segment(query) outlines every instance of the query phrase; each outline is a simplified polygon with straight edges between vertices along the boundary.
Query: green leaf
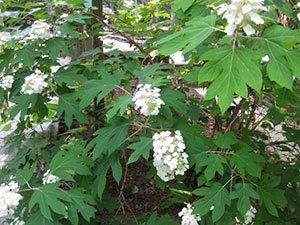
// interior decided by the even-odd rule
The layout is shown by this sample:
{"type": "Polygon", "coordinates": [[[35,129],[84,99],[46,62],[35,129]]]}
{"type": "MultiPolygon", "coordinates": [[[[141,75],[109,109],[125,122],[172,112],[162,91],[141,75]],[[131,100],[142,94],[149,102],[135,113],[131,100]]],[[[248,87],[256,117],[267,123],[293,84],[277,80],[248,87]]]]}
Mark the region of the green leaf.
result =
{"type": "Polygon", "coordinates": [[[85,142],[80,142],[80,140],[78,140],[74,142],[71,142],[67,145],[63,147],[63,149],[56,153],[51,162],[49,167],[52,174],[57,176],[62,179],[74,181],[72,174],[75,172],[81,175],[91,175],[89,168],[84,164],[90,164],[91,159],[88,157],[84,147],[85,146],[85,142]]]}
{"type": "Polygon", "coordinates": [[[257,153],[251,152],[252,149],[248,147],[245,147],[237,151],[235,151],[230,161],[231,166],[235,165],[238,172],[243,176],[245,176],[245,171],[252,176],[260,178],[261,176],[261,172],[262,168],[261,164],[264,162],[264,158],[257,153]]]}
{"type": "Polygon", "coordinates": [[[135,70],[134,73],[137,77],[138,75],[139,80],[143,82],[146,78],[151,77],[155,75],[161,75],[165,73],[163,70],[164,69],[169,69],[174,68],[170,65],[168,65],[159,63],[155,63],[150,65],[145,66],[142,70],[135,70]]]}
{"type": "Polygon", "coordinates": [[[259,65],[259,61],[263,54],[258,54],[250,49],[242,48],[233,48],[230,46],[220,48],[212,49],[204,53],[201,57],[202,60],[209,60],[199,72],[199,77],[198,82],[201,83],[205,81],[213,81],[209,87],[205,99],[211,99],[218,95],[218,104],[221,108],[221,112],[224,113],[233,101],[233,92],[247,99],[248,95],[247,85],[253,88],[259,93],[262,85],[262,74],[259,65]]]}
{"type": "Polygon", "coordinates": [[[102,195],[103,194],[106,184],[106,175],[108,170],[110,166],[110,159],[108,158],[102,158],[102,159],[98,164],[98,168],[97,166],[96,173],[97,177],[94,183],[93,182],[92,190],[93,192],[91,193],[97,193],[98,196],[101,201],[102,195]]]}
{"type": "Polygon", "coordinates": [[[261,204],[263,202],[268,212],[272,215],[278,217],[278,212],[275,205],[279,205],[278,206],[286,204],[286,199],[284,195],[284,190],[279,189],[274,187],[279,186],[280,181],[280,177],[275,177],[277,176],[271,177],[269,180],[267,175],[265,175],[258,184],[257,189],[257,191],[259,195],[261,204]]]}
{"type": "Polygon", "coordinates": [[[64,83],[70,86],[78,86],[79,83],[83,83],[87,81],[87,78],[83,75],[78,72],[78,69],[71,68],[69,69],[60,69],[54,74],[53,78],[57,83],[59,86],[63,86],[64,83]]]}
{"type": "Polygon", "coordinates": [[[199,16],[194,18],[186,23],[186,27],[179,31],[173,34],[167,36],[161,39],[157,42],[160,53],[164,55],[169,55],[184,48],[183,53],[184,54],[195,49],[196,47],[209,37],[209,36],[214,30],[216,19],[216,15],[210,15],[205,17],[199,16]]]}
{"type": "MultiPolygon", "coordinates": [[[[64,18],[64,20],[65,20],[69,22],[76,22],[81,24],[85,24],[86,22],[85,20],[92,18],[89,16],[84,15],[75,13],[73,13],[64,18]]],[[[80,0],[76,0],[79,1],[84,2],[86,1],[80,0]]],[[[67,0],[69,1],[71,0],[67,0]]],[[[77,4],[76,2],[75,4],[77,4]]]]}
{"type": "Polygon", "coordinates": [[[223,149],[229,148],[232,145],[237,143],[238,141],[235,137],[233,133],[234,132],[226,132],[224,135],[222,132],[218,132],[216,135],[216,140],[214,141],[214,145],[215,144],[219,147],[223,149]]]}
{"type": "Polygon", "coordinates": [[[114,178],[117,183],[119,184],[120,181],[122,176],[122,167],[120,162],[119,153],[120,152],[114,152],[111,156],[111,167],[113,175],[114,178]]]}
{"type": "Polygon", "coordinates": [[[32,209],[35,204],[39,204],[42,215],[46,218],[50,220],[52,220],[50,208],[52,209],[52,211],[56,213],[61,215],[65,215],[66,211],[65,206],[59,199],[67,201],[70,201],[69,197],[66,196],[63,191],[58,188],[58,184],[46,184],[36,189],[38,190],[35,190],[29,202],[29,209],[32,209]]]}
{"type": "MultiPolygon", "coordinates": [[[[90,195],[86,194],[85,195],[85,190],[81,188],[74,188],[72,189],[64,192],[68,197],[71,201],[70,201],[68,209],[69,209],[68,214],[69,218],[74,216],[74,214],[78,217],[78,212],[80,212],[83,217],[86,221],[90,222],[90,218],[95,218],[95,212],[97,211],[96,208],[92,207],[91,204],[96,204],[95,200],[90,195]]],[[[78,223],[78,219],[72,220],[72,224],[77,225],[78,223]]]]}
{"type": "Polygon", "coordinates": [[[64,43],[64,39],[63,38],[55,37],[50,39],[45,42],[45,46],[42,50],[42,51],[44,55],[49,54],[50,57],[54,62],[60,54],[62,51],[62,53],[66,53],[70,51],[68,51],[68,46],[64,43]]]}
{"type": "Polygon", "coordinates": [[[32,217],[31,215],[28,221],[26,221],[26,225],[62,225],[61,223],[56,220],[50,220],[44,217],[39,209],[37,212],[33,213],[32,217]]]}
{"type": "Polygon", "coordinates": [[[20,112],[21,112],[20,117],[21,120],[24,120],[25,115],[27,114],[27,110],[29,106],[33,107],[36,103],[38,100],[38,96],[37,94],[34,94],[30,95],[26,95],[16,96],[9,100],[12,102],[17,104],[13,106],[10,114],[10,118],[14,119],[16,115],[20,112]]]}
{"type": "Polygon", "coordinates": [[[175,0],[175,2],[172,8],[171,7],[171,12],[174,12],[180,9],[182,9],[184,13],[192,4],[193,4],[194,0],[189,0],[185,1],[179,0],[175,0]]]}
{"type": "Polygon", "coordinates": [[[15,52],[16,58],[14,58],[13,62],[18,62],[22,61],[24,66],[27,67],[31,67],[33,64],[35,60],[35,57],[39,56],[41,54],[35,50],[39,48],[37,44],[33,43],[34,44],[29,44],[25,45],[22,49],[18,50],[15,52]]]}
{"type": "Polygon", "coordinates": [[[93,98],[97,96],[97,101],[98,103],[110,92],[120,84],[120,78],[116,76],[114,76],[104,73],[102,76],[102,80],[90,80],[86,82],[84,86],[83,87],[79,89],[79,93],[85,94],[85,96],[80,103],[80,109],[82,109],[89,105],[93,98]]]}
{"type": "Polygon", "coordinates": [[[267,65],[267,71],[269,78],[277,83],[282,86],[287,88],[292,89],[293,79],[293,72],[300,79],[300,66],[299,68],[300,60],[300,54],[296,51],[289,50],[300,40],[300,30],[298,29],[293,30],[288,27],[285,27],[277,25],[273,25],[266,30],[260,40],[261,47],[261,51],[270,56],[270,60],[267,65]]]}
{"type": "Polygon", "coordinates": [[[79,110],[79,108],[78,104],[74,98],[73,93],[68,93],[70,94],[64,94],[59,96],[59,105],[57,111],[57,115],[58,117],[61,116],[64,111],[64,115],[65,121],[67,126],[70,127],[72,123],[73,116],[81,123],[87,123],[88,121],[86,115],[79,110]]]}
{"type": "Polygon", "coordinates": [[[207,181],[209,181],[214,178],[216,172],[217,172],[221,175],[225,174],[224,173],[224,168],[222,164],[226,164],[227,163],[225,158],[221,155],[217,154],[209,154],[208,156],[209,157],[203,158],[197,162],[197,166],[207,166],[207,167],[204,172],[207,181]]]}
{"type": "Polygon", "coordinates": [[[28,183],[28,182],[31,178],[33,174],[37,164],[35,163],[34,162],[30,168],[30,163],[26,163],[26,164],[23,169],[19,169],[16,171],[15,178],[16,182],[21,186],[28,183]]]}
{"type": "Polygon", "coordinates": [[[231,202],[228,191],[227,190],[222,184],[218,183],[214,183],[209,187],[205,187],[197,189],[193,191],[194,194],[200,196],[204,196],[204,197],[194,202],[194,207],[195,207],[193,212],[196,214],[204,215],[209,211],[212,206],[214,206],[212,213],[212,218],[213,222],[215,222],[221,218],[225,211],[225,205],[226,205],[230,206],[231,202]]]}
{"type": "Polygon", "coordinates": [[[93,153],[93,159],[97,159],[101,154],[107,154],[109,155],[113,153],[116,149],[120,147],[127,135],[129,126],[128,121],[121,118],[113,118],[115,119],[111,120],[111,124],[106,127],[98,129],[98,130],[93,134],[97,136],[88,144],[87,149],[91,150],[94,146],[93,153]]]}
{"type": "Polygon", "coordinates": [[[259,197],[258,193],[254,190],[253,189],[253,185],[245,183],[236,183],[238,184],[234,185],[235,189],[230,195],[231,199],[234,199],[238,198],[237,207],[238,211],[242,214],[240,215],[245,215],[248,210],[249,210],[251,205],[251,201],[250,198],[257,199],[259,199],[259,197]]]}
{"type": "Polygon", "coordinates": [[[78,38],[79,37],[79,33],[76,30],[77,27],[72,25],[71,23],[67,22],[66,22],[59,26],[56,26],[55,30],[61,32],[61,36],[64,37],[65,35],[69,35],[75,38],[78,38]]]}
{"type": "Polygon", "coordinates": [[[107,121],[108,121],[116,115],[119,110],[121,116],[123,115],[129,104],[132,104],[132,96],[130,95],[122,95],[124,96],[119,96],[119,99],[116,101],[108,105],[107,108],[113,107],[107,112],[107,121]]]}
{"type": "Polygon", "coordinates": [[[165,88],[161,90],[161,98],[165,103],[166,105],[170,106],[177,112],[181,114],[186,115],[188,109],[187,105],[182,102],[185,98],[185,95],[179,91],[167,88],[165,88]]]}
{"type": "Polygon", "coordinates": [[[137,161],[141,155],[143,156],[145,160],[148,160],[149,154],[149,152],[152,147],[152,139],[147,137],[140,137],[140,141],[132,144],[127,147],[127,148],[131,149],[129,148],[135,149],[135,150],[131,155],[129,158],[127,163],[129,164],[137,161]]]}

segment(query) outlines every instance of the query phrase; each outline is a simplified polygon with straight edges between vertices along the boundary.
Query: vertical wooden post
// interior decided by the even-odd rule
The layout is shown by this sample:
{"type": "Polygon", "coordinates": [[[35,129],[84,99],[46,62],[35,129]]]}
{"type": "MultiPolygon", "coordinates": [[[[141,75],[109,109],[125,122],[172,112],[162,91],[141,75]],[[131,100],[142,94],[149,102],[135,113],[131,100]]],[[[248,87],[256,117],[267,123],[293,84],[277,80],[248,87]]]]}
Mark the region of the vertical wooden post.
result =
{"type": "MultiPolygon", "coordinates": [[[[103,18],[103,0],[93,0],[92,2],[92,6],[95,7],[97,7],[97,9],[92,12],[99,17],[103,18]]],[[[100,40],[99,39],[97,35],[93,37],[93,48],[97,48],[98,47],[102,49],[103,51],[103,42],[100,40]]],[[[94,18],[93,17],[92,24],[96,24],[97,22],[98,21],[94,18]]],[[[101,54],[101,58],[100,59],[104,58],[103,57],[103,54],[101,54]]]]}

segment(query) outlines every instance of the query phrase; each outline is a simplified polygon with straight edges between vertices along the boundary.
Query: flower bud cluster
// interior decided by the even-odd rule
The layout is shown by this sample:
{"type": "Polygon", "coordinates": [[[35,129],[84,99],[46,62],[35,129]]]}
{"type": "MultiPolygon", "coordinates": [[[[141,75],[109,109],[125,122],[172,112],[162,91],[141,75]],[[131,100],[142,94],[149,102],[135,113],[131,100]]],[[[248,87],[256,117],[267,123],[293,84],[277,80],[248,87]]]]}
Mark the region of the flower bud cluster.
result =
{"type": "Polygon", "coordinates": [[[51,171],[49,170],[47,170],[45,174],[43,176],[42,183],[45,184],[55,183],[60,181],[60,178],[56,176],[55,176],[49,172],[51,171]]]}
{"type": "Polygon", "coordinates": [[[158,88],[151,88],[151,84],[147,84],[143,85],[141,84],[137,86],[137,91],[132,99],[134,103],[135,101],[135,108],[136,110],[140,109],[141,114],[146,115],[144,116],[154,115],[158,115],[160,106],[164,104],[166,104],[159,98],[160,96],[160,89],[158,88]]]}
{"type": "Polygon", "coordinates": [[[25,76],[25,81],[23,85],[22,86],[21,93],[30,95],[36,93],[41,93],[45,87],[46,88],[48,85],[48,84],[45,80],[47,77],[47,75],[43,74],[40,70],[36,70],[36,72],[26,77],[25,76]]]}
{"type": "Polygon", "coordinates": [[[6,168],[6,166],[8,155],[4,154],[1,154],[0,157],[0,170],[4,168],[5,166],[6,168]]]}
{"type": "Polygon", "coordinates": [[[30,38],[28,39],[40,39],[38,38],[44,39],[48,39],[52,37],[52,34],[50,29],[50,25],[46,23],[41,20],[37,20],[32,24],[30,29],[29,32],[30,38]]]}
{"type": "Polygon", "coordinates": [[[15,210],[19,204],[19,202],[23,197],[18,193],[19,189],[19,187],[17,183],[13,181],[11,181],[8,185],[4,184],[3,183],[0,187],[0,217],[6,216],[10,216],[14,214],[15,210]]]}
{"type": "Polygon", "coordinates": [[[248,210],[244,216],[245,223],[243,224],[245,225],[250,224],[255,217],[255,215],[257,211],[253,206],[250,206],[250,209],[248,210]]]}
{"type": "Polygon", "coordinates": [[[194,207],[190,204],[189,203],[181,210],[182,211],[178,213],[179,217],[182,217],[181,225],[198,225],[198,221],[201,221],[201,218],[199,214],[192,214],[194,207]]]}
{"type": "Polygon", "coordinates": [[[14,77],[12,75],[8,75],[3,77],[0,79],[0,87],[4,89],[7,88],[5,89],[10,89],[12,86],[14,81],[14,77]]]}
{"type": "Polygon", "coordinates": [[[264,6],[263,5],[264,0],[232,0],[230,4],[225,3],[220,5],[217,12],[219,16],[220,15],[224,13],[223,17],[227,20],[228,24],[225,30],[225,31],[228,35],[232,35],[235,30],[238,26],[242,26],[244,31],[247,35],[251,35],[255,33],[255,31],[253,27],[249,24],[252,20],[255,24],[262,24],[265,22],[264,21],[257,13],[259,10],[268,11],[266,7],[264,6]]]}
{"type": "Polygon", "coordinates": [[[153,139],[154,155],[154,161],[153,163],[157,170],[157,174],[162,180],[166,182],[175,178],[175,175],[184,175],[184,173],[189,167],[187,157],[188,159],[188,155],[183,151],[186,147],[184,143],[183,138],[180,131],[176,130],[174,137],[170,131],[164,131],[160,133],[155,133],[152,138],[153,139]]]}

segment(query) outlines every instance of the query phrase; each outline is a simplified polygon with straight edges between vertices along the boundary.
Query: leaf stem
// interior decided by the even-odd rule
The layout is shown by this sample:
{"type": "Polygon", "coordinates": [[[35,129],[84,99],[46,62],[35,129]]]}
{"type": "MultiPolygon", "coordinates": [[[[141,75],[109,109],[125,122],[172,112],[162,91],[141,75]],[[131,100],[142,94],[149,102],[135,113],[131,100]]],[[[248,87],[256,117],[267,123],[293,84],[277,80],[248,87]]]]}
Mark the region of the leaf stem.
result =
{"type": "Polygon", "coordinates": [[[232,45],[233,49],[236,47],[238,34],[239,26],[239,24],[236,29],[234,38],[233,43],[233,47],[232,45]]]}
{"type": "Polygon", "coordinates": [[[33,187],[32,188],[24,189],[18,191],[18,192],[22,192],[31,191],[39,190],[39,188],[33,187]]]}

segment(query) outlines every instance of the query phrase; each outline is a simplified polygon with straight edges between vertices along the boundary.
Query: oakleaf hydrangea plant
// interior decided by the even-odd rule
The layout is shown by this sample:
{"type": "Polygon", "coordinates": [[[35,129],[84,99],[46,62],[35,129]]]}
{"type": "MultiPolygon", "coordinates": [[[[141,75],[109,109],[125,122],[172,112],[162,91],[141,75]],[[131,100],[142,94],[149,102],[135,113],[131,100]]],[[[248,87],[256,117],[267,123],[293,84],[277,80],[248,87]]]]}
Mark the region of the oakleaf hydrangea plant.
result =
{"type": "Polygon", "coordinates": [[[299,156],[300,148],[300,56],[299,3],[291,1],[236,0],[211,2],[172,0],[131,1],[45,0],[0,0],[0,223],[13,225],[60,224],[77,225],[81,224],[204,225],[296,225],[300,224],[299,156]]]}

